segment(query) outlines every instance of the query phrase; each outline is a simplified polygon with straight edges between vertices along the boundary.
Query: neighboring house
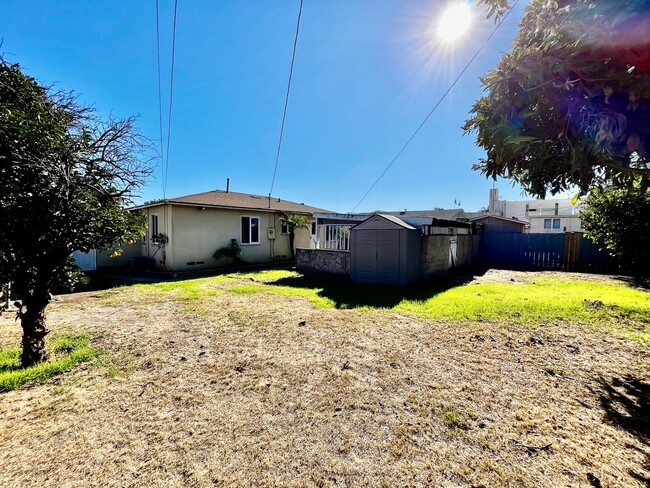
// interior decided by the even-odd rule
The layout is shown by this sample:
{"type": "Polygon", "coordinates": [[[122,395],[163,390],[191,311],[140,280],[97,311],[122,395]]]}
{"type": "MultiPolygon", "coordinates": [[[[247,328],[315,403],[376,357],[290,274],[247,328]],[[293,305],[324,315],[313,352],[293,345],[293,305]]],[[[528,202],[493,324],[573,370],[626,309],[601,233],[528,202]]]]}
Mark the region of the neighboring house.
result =
{"type": "Polygon", "coordinates": [[[474,217],[470,219],[471,224],[481,224],[481,233],[488,234],[511,233],[526,233],[530,227],[530,224],[515,218],[509,218],[497,216],[482,215],[484,216],[474,217]]]}
{"type": "MultiPolygon", "coordinates": [[[[301,214],[313,217],[314,213],[325,213],[325,210],[276,198],[219,190],[215,190],[146,204],[130,209],[145,211],[148,225],[147,232],[142,241],[142,254],[156,269],[179,271],[212,268],[233,263],[226,258],[218,260],[213,257],[217,250],[229,247],[234,240],[241,249],[240,259],[247,263],[263,263],[292,257],[289,242],[289,228],[280,218],[283,212],[301,214]]],[[[311,238],[316,229],[313,224],[310,229],[296,229],[294,247],[308,247],[311,238]]]]}
{"type": "Polygon", "coordinates": [[[571,199],[542,199],[520,200],[500,200],[498,196],[498,188],[490,189],[489,205],[485,211],[467,214],[473,220],[479,217],[489,216],[496,217],[503,217],[507,219],[515,219],[529,223],[530,227],[526,232],[535,233],[549,233],[582,232],[581,222],[579,215],[582,208],[581,202],[572,203],[571,199]]]}
{"type": "Polygon", "coordinates": [[[394,211],[390,212],[379,211],[371,213],[345,214],[341,213],[320,213],[314,214],[316,221],[316,230],[310,245],[310,249],[350,250],[350,228],[374,215],[397,216],[404,222],[412,226],[419,227],[426,226],[430,227],[437,222],[445,228],[445,232],[431,231],[435,234],[446,233],[470,233],[462,225],[460,230],[450,230],[456,228],[459,220],[466,219],[466,213],[461,209],[434,209],[430,210],[394,211]]]}
{"type": "Polygon", "coordinates": [[[381,211],[375,212],[387,215],[392,215],[400,217],[403,221],[406,218],[428,218],[446,220],[462,220],[467,218],[466,212],[460,208],[448,209],[437,208],[429,210],[413,210],[395,211],[385,212],[381,211]]]}

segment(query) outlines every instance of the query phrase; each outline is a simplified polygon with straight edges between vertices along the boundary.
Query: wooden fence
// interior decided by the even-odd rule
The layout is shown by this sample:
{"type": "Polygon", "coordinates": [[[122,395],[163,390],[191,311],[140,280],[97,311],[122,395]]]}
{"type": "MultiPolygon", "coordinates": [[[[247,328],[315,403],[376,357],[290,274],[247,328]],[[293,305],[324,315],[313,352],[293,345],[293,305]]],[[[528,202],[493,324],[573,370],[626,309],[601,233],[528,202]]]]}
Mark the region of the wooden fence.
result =
{"type": "Polygon", "coordinates": [[[616,261],[609,255],[599,250],[597,245],[579,233],[542,234],[504,233],[502,234],[482,234],[481,238],[479,260],[482,264],[497,267],[525,269],[584,270],[599,271],[614,271],[617,267],[616,261]]]}

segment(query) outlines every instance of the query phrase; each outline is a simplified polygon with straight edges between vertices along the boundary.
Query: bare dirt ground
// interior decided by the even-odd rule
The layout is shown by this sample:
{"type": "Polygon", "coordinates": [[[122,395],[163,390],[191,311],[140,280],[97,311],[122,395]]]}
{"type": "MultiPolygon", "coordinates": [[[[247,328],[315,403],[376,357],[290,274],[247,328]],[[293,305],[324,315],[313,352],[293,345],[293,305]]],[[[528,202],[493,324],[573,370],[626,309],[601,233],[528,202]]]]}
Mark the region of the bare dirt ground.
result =
{"type": "MultiPolygon", "coordinates": [[[[106,351],[100,360],[46,384],[0,394],[0,486],[545,486],[647,486],[650,475],[650,450],[645,423],[637,423],[639,412],[647,416],[649,347],[577,324],[555,322],[537,326],[423,320],[384,310],[368,311],[316,309],[306,299],[261,293],[245,294],[228,291],[236,280],[208,286],[210,294],[198,299],[181,299],[172,293],[154,294],[126,289],[96,299],[92,293],[70,295],[52,304],[48,318],[54,333],[88,331],[97,336],[95,343],[106,351]]],[[[9,313],[0,317],[0,344],[17,343],[20,329],[9,313]]]]}

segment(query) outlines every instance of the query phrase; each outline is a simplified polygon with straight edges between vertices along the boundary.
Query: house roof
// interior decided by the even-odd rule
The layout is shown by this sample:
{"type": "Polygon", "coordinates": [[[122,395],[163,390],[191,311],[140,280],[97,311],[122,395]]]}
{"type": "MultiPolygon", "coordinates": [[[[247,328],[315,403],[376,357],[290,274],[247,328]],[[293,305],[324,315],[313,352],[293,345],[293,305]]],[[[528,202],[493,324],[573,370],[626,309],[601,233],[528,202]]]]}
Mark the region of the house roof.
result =
{"type": "Polygon", "coordinates": [[[454,220],[466,217],[465,212],[461,209],[434,209],[430,210],[414,210],[382,212],[377,213],[393,215],[400,217],[427,217],[439,219],[454,220]]]}
{"type": "Polygon", "coordinates": [[[216,190],[206,192],[177,197],[159,201],[132,208],[135,209],[147,208],[164,204],[209,207],[218,208],[251,209],[262,211],[276,211],[307,214],[322,213],[327,213],[327,210],[306,205],[303,203],[297,203],[275,197],[262,196],[244,193],[232,192],[220,190],[216,190]]]}
{"type": "Polygon", "coordinates": [[[520,220],[513,217],[511,218],[504,217],[500,216],[490,215],[480,215],[482,216],[478,216],[468,219],[472,222],[489,218],[497,219],[502,221],[518,223],[524,226],[530,226],[530,222],[520,220]]]}

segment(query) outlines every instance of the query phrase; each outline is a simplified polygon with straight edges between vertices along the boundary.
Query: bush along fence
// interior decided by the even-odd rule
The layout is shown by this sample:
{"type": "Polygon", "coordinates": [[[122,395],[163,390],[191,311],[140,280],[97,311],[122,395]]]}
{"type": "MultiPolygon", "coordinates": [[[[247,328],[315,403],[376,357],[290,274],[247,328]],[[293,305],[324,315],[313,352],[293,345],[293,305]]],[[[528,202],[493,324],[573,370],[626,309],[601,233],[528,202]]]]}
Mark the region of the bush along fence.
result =
{"type": "Polygon", "coordinates": [[[598,246],[580,233],[538,234],[506,233],[502,234],[482,234],[478,258],[481,264],[486,266],[521,269],[543,269],[577,271],[615,271],[619,268],[617,261],[605,252],[599,250],[598,246]]]}

